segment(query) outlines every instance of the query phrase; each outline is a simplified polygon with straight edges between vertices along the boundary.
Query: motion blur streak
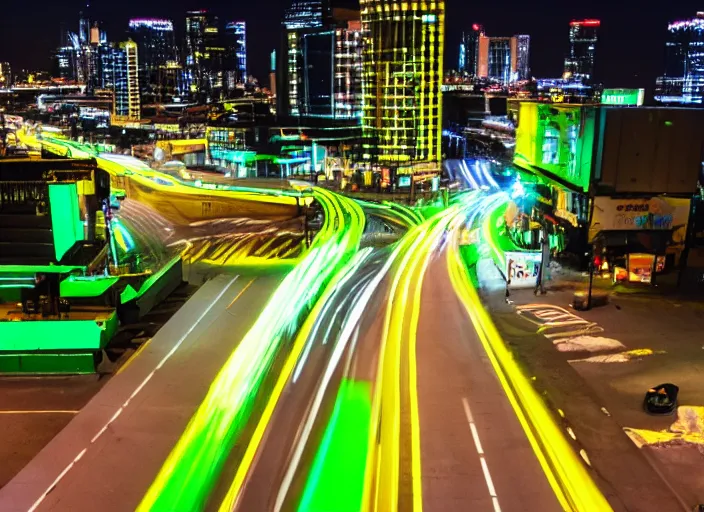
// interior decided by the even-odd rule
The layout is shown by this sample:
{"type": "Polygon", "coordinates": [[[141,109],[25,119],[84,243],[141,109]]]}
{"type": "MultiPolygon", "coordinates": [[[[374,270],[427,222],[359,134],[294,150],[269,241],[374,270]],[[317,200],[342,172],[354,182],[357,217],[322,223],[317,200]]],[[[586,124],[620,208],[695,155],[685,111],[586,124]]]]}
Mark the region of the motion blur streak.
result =
{"type": "Polygon", "coordinates": [[[277,353],[291,338],[299,326],[299,320],[337,271],[358,249],[364,226],[364,218],[360,207],[352,201],[316,187],[314,194],[326,213],[325,222],[306,257],[284,279],[250,330],[241,341],[214,381],[206,397],[168,458],[137,510],[201,510],[221,473],[224,463],[248,420],[259,388],[270,368],[277,353]]]}
{"type": "Polygon", "coordinates": [[[411,451],[411,471],[413,510],[422,511],[422,493],[418,401],[417,397],[415,339],[420,309],[420,300],[423,280],[426,268],[435,248],[443,241],[443,236],[450,222],[456,219],[462,220],[469,208],[476,203],[477,194],[467,194],[457,203],[410,230],[398,245],[403,257],[396,268],[389,294],[377,372],[377,379],[372,406],[372,424],[368,441],[369,445],[362,511],[372,510],[376,511],[397,510],[399,506],[400,439],[401,393],[407,386],[409,395],[411,451]],[[408,386],[401,382],[401,368],[405,359],[402,355],[405,347],[408,351],[408,386]]]}
{"type": "Polygon", "coordinates": [[[456,233],[455,240],[447,254],[451,282],[455,291],[469,314],[488,357],[557,498],[564,509],[579,512],[606,512],[612,509],[594,482],[580,459],[573,450],[543,401],[528,378],[523,374],[500,336],[472,284],[457,248],[456,233]]]}
{"type": "MultiPolygon", "coordinates": [[[[326,430],[326,435],[316,455],[310,477],[307,482],[299,510],[303,511],[306,503],[325,503],[323,510],[330,512],[341,510],[348,510],[348,505],[338,500],[333,508],[329,498],[329,482],[336,482],[335,490],[343,486],[350,502],[357,504],[356,511],[360,508],[364,488],[365,466],[368,447],[367,442],[367,433],[369,429],[369,408],[360,404],[356,392],[353,397],[346,395],[350,388],[343,389],[341,385],[338,395],[335,412],[343,417],[342,423],[338,423],[339,416],[333,415],[326,430]],[[350,407],[357,408],[359,413],[363,410],[367,420],[363,429],[360,425],[354,431],[354,435],[342,435],[341,431],[351,433],[346,427],[349,417],[347,412],[350,407]],[[354,461],[359,462],[359,467],[355,464],[348,465],[345,459],[338,459],[339,450],[337,448],[342,441],[346,446],[345,452],[355,453],[354,461]],[[339,402],[340,409],[336,409],[339,402]]],[[[349,341],[354,334],[372,296],[400,253],[398,246],[382,267],[364,287],[344,321],[333,356],[329,362],[303,429],[303,434],[298,443],[277,498],[275,510],[281,511],[295,473],[303,455],[305,446],[310,434],[336,367],[349,341]]],[[[355,391],[365,384],[347,378],[346,380],[355,391]]],[[[349,368],[345,368],[344,376],[348,376],[349,368]]]]}
{"type": "Polygon", "coordinates": [[[239,465],[233,481],[220,507],[220,511],[225,512],[235,509],[237,499],[248,474],[257,451],[281,394],[293,371],[294,367],[301,357],[303,351],[308,349],[314,338],[315,333],[319,327],[319,319],[327,309],[335,292],[347,281],[353,277],[355,272],[364,261],[371,251],[367,250],[357,253],[343,271],[339,272],[326,288],[325,292],[308,316],[296,338],[294,345],[281,372],[253,435],[249,442],[242,461],[239,465]]]}

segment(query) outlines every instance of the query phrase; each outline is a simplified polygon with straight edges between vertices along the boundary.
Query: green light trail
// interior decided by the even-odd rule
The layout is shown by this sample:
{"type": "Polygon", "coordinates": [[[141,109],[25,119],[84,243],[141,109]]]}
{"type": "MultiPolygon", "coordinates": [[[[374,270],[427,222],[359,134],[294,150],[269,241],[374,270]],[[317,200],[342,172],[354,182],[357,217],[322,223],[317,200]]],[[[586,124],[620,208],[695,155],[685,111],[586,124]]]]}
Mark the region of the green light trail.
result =
{"type": "Polygon", "coordinates": [[[343,379],[331,417],[318,450],[298,508],[298,512],[355,512],[360,510],[364,488],[363,479],[358,477],[365,471],[371,414],[371,383],[343,379]]]}

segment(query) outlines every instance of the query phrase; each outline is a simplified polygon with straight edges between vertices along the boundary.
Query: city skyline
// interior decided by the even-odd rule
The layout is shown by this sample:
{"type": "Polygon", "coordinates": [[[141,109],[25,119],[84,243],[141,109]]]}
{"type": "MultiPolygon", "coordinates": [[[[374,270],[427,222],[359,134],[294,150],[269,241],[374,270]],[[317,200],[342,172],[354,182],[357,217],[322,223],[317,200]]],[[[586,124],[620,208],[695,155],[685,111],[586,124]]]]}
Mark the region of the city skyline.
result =
{"type": "MultiPolygon", "coordinates": [[[[698,5],[688,0],[653,11],[615,7],[604,2],[592,2],[589,7],[577,5],[560,5],[546,11],[533,9],[523,5],[465,5],[457,0],[447,0],[445,56],[445,69],[456,67],[461,32],[480,22],[490,34],[528,34],[531,38],[530,65],[533,77],[555,77],[561,74],[568,47],[568,24],[572,19],[595,18],[602,20],[600,40],[595,73],[606,86],[642,86],[652,91],[656,77],[662,74],[668,23],[696,15],[698,5]],[[512,14],[506,17],[507,8],[512,14]]],[[[174,20],[178,43],[182,46],[186,11],[195,8],[209,9],[222,18],[243,19],[248,25],[249,72],[261,80],[267,80],[270,51],[279,45],[284,10],[290,5],[290,0],[271,0],[266,7],[248,2],[221,7],[211,1],[195,2],[173,2],[168,7],[148,1],[125,0],[118,9],[108,4],[91,6],[94,19],[101,20],[112,41],[127,39],[129,18],[157,17],[174,20]]],[[[44,0],[36,0],[40,13],[29,12],[15,3],[6,6],[0,33],[0,61],[10,63],[13,69],[50,70],[50,55],[59,44],[61,26],[75,31],[82,2],[64,3],[62,7],[44,0]],[[44,37],[26,34],[31,29],[44,37]]],[[[332,3],[340,7],[356,7],[358,1],[338,0],[332,3]]]]}

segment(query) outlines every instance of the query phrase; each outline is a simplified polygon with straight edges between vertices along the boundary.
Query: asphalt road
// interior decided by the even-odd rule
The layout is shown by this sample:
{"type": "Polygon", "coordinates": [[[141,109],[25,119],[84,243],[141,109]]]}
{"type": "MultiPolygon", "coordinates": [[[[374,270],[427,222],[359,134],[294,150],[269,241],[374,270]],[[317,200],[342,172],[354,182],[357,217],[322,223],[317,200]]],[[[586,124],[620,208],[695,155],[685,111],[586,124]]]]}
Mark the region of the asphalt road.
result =
{"type": "MultiPolygon", "coordinates": [[[[373,377],[379,342],[381,325],[373,315],[366,315],[358,322],[352,321],[355,326],[354,343],[349,339],[341,341],[340,337],[361,294],[379,272],[384,262],[386,251],[379,251],[351,279],[335,290],[323,309],[316,326],[308,338],[309,350],[305,350],[277,403],[233,510],[244,512],[260,510],[274,510],[279,498],[285,510],[297,508],[315,453],[332,410],[341,381],[345,377],[367,382],[373,377]],[[336,359],[335,351],[342,348],[342,355],[336,359]],[[306,424],[311,420],[311,430],[307,433],[306,424]],[[316,404],[316,396],[321,396],[320,402],[316,404]]],[[[236,464],[230,464],[209,504],[208,510],[217,510],[238,468],[236,464]]],[[[369,300],[379,312],[378,319],[383,319],[383,308],[378,308],[384,299],[386,286],[382,282],[369,300]]]]}
{"type": "Polygon", "coordinates": [[[194,296],[154,337],[145,349],[98,393],[60,434],[0,492],[0,501],[4,512],[33,510],[91,512],[96,510],[121,512],[135,509],[205,395],[217,372],[253,322],[279,281],[278,277],[240,278],[220,276],[202,287],[194,296]]]}
{"type": "Polygon", "coordinates": [[[422,290],[421,311],[417,335],[417,361],[423,503],[426,510],[459,511],[494,511],[549,512],[561,509],[486,354],[468,315],[455,294],[450,280],[444,252],[435,257],[428,266],[422,290]]]}

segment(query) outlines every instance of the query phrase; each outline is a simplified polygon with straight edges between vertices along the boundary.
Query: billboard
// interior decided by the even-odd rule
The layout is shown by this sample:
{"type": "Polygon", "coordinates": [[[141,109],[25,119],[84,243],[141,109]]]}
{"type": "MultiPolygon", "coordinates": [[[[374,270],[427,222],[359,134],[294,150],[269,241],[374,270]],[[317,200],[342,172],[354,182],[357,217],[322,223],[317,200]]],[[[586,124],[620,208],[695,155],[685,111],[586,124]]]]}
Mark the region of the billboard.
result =
{"type": "Polygon", "coordinates": [[[685,239],[690,210],[690,199],[664,197],[616,199],[608,197],[595,197],[594,202],[594,208],[589,233],[590,243],[600,231],[638,230],[672,230],[672,246],[683,246],[685,239]]]}
{"type": "Polygon", "coordinates": [[[522,101],[519,106],[514,163],[531,170],[543,171],[572,185],[575,189],[585,192],[589,189],[591,179],[596,109],[587,106],[563,104],[551,104],[522,101]]]}
{"type": "Polygon", "coordinates": [[[644,99],[644,94],[645,90],[641,88],[642,89],[604,89],[602,93],[601,100],[602,104],[612,105],[633,106],[639,106],[643,105],[644,99]]]}
{"type": "Polygon", "coordinates": [[[531,252],[505,252],[505,267],[504,271],[507,278],[507,285],[509,289],[520,288],[527,288],[536,287],[541,263],[541,253],[537,251],[531,252]]]}

